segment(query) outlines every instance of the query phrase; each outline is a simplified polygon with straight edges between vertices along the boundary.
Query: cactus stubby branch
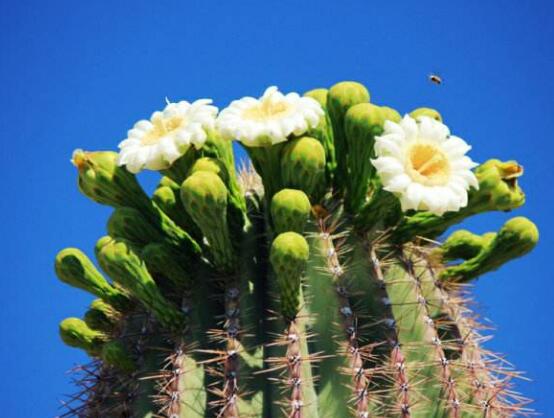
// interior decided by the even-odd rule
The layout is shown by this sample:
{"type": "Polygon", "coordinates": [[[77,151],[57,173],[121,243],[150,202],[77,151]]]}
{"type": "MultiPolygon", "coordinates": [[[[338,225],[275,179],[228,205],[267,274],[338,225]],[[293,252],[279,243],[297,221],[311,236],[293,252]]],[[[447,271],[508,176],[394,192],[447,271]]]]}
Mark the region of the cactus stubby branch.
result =
{"type": "Polygon", "coordinates": [[[538,228],[527,218],[514,217],[497,231],[478,235],[461,229],[442,239],[442,234],[463,219],[490,211],[511,211],[523,205],[526,198],[518,182],[524,171],[517,162],[492,159],[477,167],[466,154],[471,147],[449,131],[436,109],[418,108],[403,116],[392,107],[373,104],[366,86],[351,81],[308,91],[305,95],[285,94],[270,86],[260,98],[238,99],[219,113],[209,100],[169,103],[164,111],[136,124],[120,147],[122,152],[76,150],[72,160],[78,171],[78,186],[85,196],[114,210],[107,223],[107,235],[98,240],[94,252],[102,273],[82,250],[70,247],[59,252],[54,270],[61,281],[96,297],[81,318],[71,317],[61,321],[59,332],[64,344],[84,350],[94,362],[78,368],[80,391],[68,399],[63,417],[165,418],[478,418],[527,416],[529,400],[514,392],[512,380],[520,375],[483,346],[488,337],[469,305],[471,281],[532,250],[538,241],[538,228]],[[160,183],[150,198],[142,189],[134,174],[145,168],[160,171],[160,183]],[[236,173],[232,140],[242,141],[253,166],[236,173]]]}

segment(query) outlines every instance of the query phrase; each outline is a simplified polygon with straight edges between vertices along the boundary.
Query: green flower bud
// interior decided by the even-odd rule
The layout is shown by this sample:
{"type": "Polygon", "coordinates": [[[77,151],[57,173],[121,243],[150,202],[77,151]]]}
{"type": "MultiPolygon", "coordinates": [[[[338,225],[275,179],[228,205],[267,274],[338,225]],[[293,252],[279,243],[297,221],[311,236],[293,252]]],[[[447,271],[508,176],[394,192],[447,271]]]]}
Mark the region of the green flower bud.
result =
{"type": "MultiPolygon", "coordinates": [[[[490,233],[481,236],[483,244],[479,252],[472,257],[457,265],[448,267],[439,275],[443,279],[458,282],[467,282],[487,272],[496,270],[505,263],[513,259],[523,256],[532,250],[538,241],[539,235],[537,227],[529,220],[524,217],[515,217],[505,223],[498,234],[490,233]]],[[[451,236],[448,241],[453,239],[451,236]]]]}
{"type": "Polygon", "coordinates": [[[175,191],[179,191],[180,187],[179,184],[167,176],[163,176],[160,180],[158,186],[158,188],[163,187],[168,187],[175,191]]]}
{"type": "Polygon", "coordinates": [[[381,106],[380,108],[383,116],[385,120],[389,120],[396,123],[400,122],[402,118],[398,111],[390,107],[386,106],[381,106]]]}
{"type": "Polygon", "coordinates": [[[304,96],[313,98],[314,99],[319,102],[321,106],[325,109],[327,106],[328,93],[328,89],[322,88],[317,88],[319,89],[314,89],[306,92],[305,91],[304,96]]]}
{"type": "Polygon", "coordinates": [[[173,282],[177,289],[183,289],[185,286],[190,284],[190,274],[185,270],[184,266],[186,262],[174,248],[164,243],[151,243],[143,248],[141,255],[146,264],[149,271],[154,274],[160,274],[166,277],[173,282]]]}
{"type": "Polygon", "coordinates": [[[85,322],[78,318],[73,317],[64,319],[59,326],[60,337],[66,345],[85,350],[90,356],[98,356],[100,353],[103,345],[107,339],[106,335],[100,332],[90,329],[85,322]]]}
{"type": "Polygon", "coordinates": [[[293,231],[298,233],[302,233],[311,211],[311,205],[309,200],[305,193],[299,190],[289,189],[283,189],[274,195],[271,202],[271,214],[275,232],[277,234],[288,231],[293,231]]]}
{"type": "Polygon", "coordinates": [[[225,219],[225,215],[227,208],[227,190],[222,180],[215,174],[211,172],[200,171],[195,173],[187,178],[183,183],[181,189],[181,197],[186,210],[203,231],[221,227],[221,219],[225,219]]]}
{"type": "Polygon", "coordinates": [[[95,299],[91,304],[84,316],[84,321],[91,329],[101,331],[106,333],[110,333],[113,331],[115,323],[119,320],[120,314],[110,305],[105,302],[101,299],[95,299]]]}
{"type": "Polygon", "coordinates": [[[442,117],[439,112],[434,109],[430,108],[422,107],[414,110],[408,114],[414,119],[418,119],[418,118],[423,116],[431,118],[436,120],[442,122],[442,117]]]}
{"type": "Polygon", "coordinates": [[[120,341],[109,341],[103,345],[102,349],[101,354],[102,359],[108,364],[113,366],[123,371],[128,373],[132,372],[136,369],[136,365],[130,353],[120,341]]]}
{"type": "Polygon", "coordinates": [[[96,249],[97,257],[101,266],[112,279],[126,289],[134,296],[148,309],[149,309],[159,322],[166,327],[174,329],[180,329],[183,325],[183,315],[162,295],[155,282],[149,273],[144,262],[137,255],[129,244],[125,240],[114,239],[110,237],[103,237],[98,241],[96,249]]]}
{"type": "Polygon", "coordinates": [[[229,181],[229,177],[225,165],[221,161],[214,158],[207,157],[203,157],[195,161],[191,168],[189,172],[189,176],[197,172],[202,171],[210,172],[215,174],[219,176],[226,185],[227,185],[229,181]]]}
{"type": "Polygon", "coordinates": [[[125,239],[137,246],[142,247],[150,242],[159,242],[164,240],[164,237],[160,231],[153,227],[149,221],[143,216],[141,212],[136,209],[127,207],[120,207],[115,210],[109,219],[107,229],[110,236],[125,239]]]}
{"type": "Polygon", "coordinates": [[[243,228],[246,211],[245,201],[238,185],[234,185],[235,181],[231,181],[228,170],[225,165],[220,159],[205,157],[197,160],[190,170],[191,175],[200,171],[211,172],[219,176],[226,186],[228,193],[228,203],[227,207],[228,213],[228,223],[231,233],[235,233],[240,234],[243,228]],[[235,190],[234,195],[231,191],[235,190]]]}
{"type": "Polygon", "coordinates": [[[278,235],[273,242],[270,251],[270,261],[277,278],[280,292],[281,306],[283,316],[288,320],[293,320],[296,316],[299,310],[299,299],[302,274],[305,270],[309,255],[309,247],[304,237],[295,232],[286,232],[278,235]]]}
{"type": "Polygon", "coordinates": [[[360,103],[349,108],[346,114],[344,123],[346,137],[348,142],[349,152],[347,159],[349,175],[345,182],[347,190],[346,193],[346,203],[349,210],[353,213],[358,212],[362,205],[366,203],[368,193],[370,192],[370,185],[373,179],[375,170],[370,159],[374,157],[374,149],[375,137],[382,134],[385,115],[381,107],[368,103],[360,103]]]}
{"type": "Polygon", "coordinates": [[[284,185],[289,188],[300,189],[310,196],[314,202],[319,200],[325,186],[325,151],[320,142],[313,138],[309,137],[302,137],[288,142],[284,148],[281,160],[281,171],[284,185]]]}
{"type": "Polygon", "coordinates": [[[366,103],[370,101],[370,95],[366,87],[360,83],[351,81],[343,81],[345,82],[340,82],[332,86],[329,90],[327,100],[327,105],[330,109],[330,110],[334,124],[340,119],[336,117],[343,117],[351,106],[361,103],[366,103]]]}
{"type": "Polygon", "coordinates": [[[199,229],[183,207],[180,196],[180,186],[173,182],[167,177],[163,177],[161,180],[166,179],[170,181],[160,181],[158,188],[153,192],[152,200],[173,222],[185,231],[189,232],[192,236],[197,238],[202,236],[199,229]]]}
{"type": "Polygon", "coordinates": [[[348,176],[347,160],[349,152],[348,145],[344,130],[344,118],[349,108],[357,104],[369,102],[370,96],[366,88],[360,83],[347,81],[335,84],[329,91],[327,101],[327,107],[332,124],[335,150],[337,163],[335,179],[339,189],[345,187],[348,176]]]}
{"type": "Polygon", "coordinates": [[[525,196],[518,184],[517,180],[523,173],[523,167],[514,161],[503,162],[497,159],[493,159],[488,161],[476,168],[475,173],[479,183],[479,191],[473,191],[470,195],[470,202],[468,206],[472,213],[482,212],[486,210],[491,210],[508,211],[519,207],[523,205],[525,201],[525,196]]]}
{"type": "Polygon", "coordinates": [[[84,195],[101,204],[109,205],[114,207],[125,206],[132,206],[140,209],[149,207],[149,200],[137,181],[135,176],[126,170],[126,168],[118,166],[117,162],[118,154],[110,151],[87,152],[80,150],[76,150],[73,155],[72,162],[78,168],[79,176],[78,180],[79,188],[84,195]]]}
{"type": "Polygon", "coordinates": [[[129,305],[129,300],[122,292],[112,286],[102,275],[96,268],[90,259],[81,251],[75,248],[66,248],[58,253],[55,260],[55,270],[58,277],[61,281],[75,287],[86,291],[104,300],[118,309],[126,309],[129,305]]]}
{"type": "Polygon", "coordinates": [[[531,251],[537,245],[539,238],[539,231],[535,224],[526,217],[519,216],[513,218],[506,222],[499,232],[494,243],[495,250],[498,254],[502,254],[509,258],[519,257],[531,251]]]}
{"type": "Polygon", "coordinates": [[[181,199],[188,213],[198,226],[206,237],[210,245],[214,261],[219,268],[229,270],[233,269],[235,257],[229,234],[229,230],[227,222],[227,205],[228,191],[220,177],[212,172],[198,171],[186,179],[181,186],[181,199]]]}

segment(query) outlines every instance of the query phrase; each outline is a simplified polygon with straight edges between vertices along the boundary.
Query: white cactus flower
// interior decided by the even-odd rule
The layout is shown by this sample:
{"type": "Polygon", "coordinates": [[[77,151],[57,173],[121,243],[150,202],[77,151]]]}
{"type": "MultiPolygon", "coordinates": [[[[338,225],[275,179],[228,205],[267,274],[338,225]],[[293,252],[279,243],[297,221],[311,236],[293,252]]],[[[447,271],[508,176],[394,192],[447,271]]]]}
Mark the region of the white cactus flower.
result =
{"type": "Polygon", "coordinates": [[[267,146],[286,141],[291,134],[300,135],[317,126],[324,112],[320,104],[314,99],[307,97],[303,97],[296,93],[289,93],[285,95],[278,91],[277,87],[273,86],[266,89],[262,97],[258,99],[251,97],[246,97],[234,101],[226,108],[221,111],[217,120],[217,127],[223,136],[230,139],[236,139],[245,145],[251,147],[267,146]]]}
{"type": "Polygon", "coordinates": [[[164,110],[154,112],[149,120],[139,120],[132,129],[128,131],[128,137],[119,144],[120,150],[118,164],[125,165],[130,172],[137,173],[143,169],[158,170],[168,168],[193,145],[197,148],[201,148],[207,138],[206,130],[215,129],[215,120],[218,109],[210,104],[213,102],[209,99],[201,99],[193,102],[181,101],[177,103],[168,103],[164,110]]]}
{"type": "Polygon", "coordinates": [[[384,189],[398,196],[403,211],[411,209],[429,211],[439,216],[448,211],[457,211],[468,204],[468,191],[471,187],[478,188],[478,182],[471,169],[477,165],[465,154],[472,148],[462,139],[452,135],[446,125],[429,117],[421,117],[416,120],[407,115],[398,123],[385,121],[383,134],[376,138],[375,147],[376,158],[372,162],[380,177],[384,189]]]}

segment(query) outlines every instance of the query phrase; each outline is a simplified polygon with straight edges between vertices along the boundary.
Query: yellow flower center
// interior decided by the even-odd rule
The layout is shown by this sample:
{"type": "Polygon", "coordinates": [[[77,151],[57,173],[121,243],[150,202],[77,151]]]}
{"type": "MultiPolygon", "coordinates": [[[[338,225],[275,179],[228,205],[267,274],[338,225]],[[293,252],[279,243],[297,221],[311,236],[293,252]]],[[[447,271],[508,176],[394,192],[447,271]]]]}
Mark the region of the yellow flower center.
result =
{"type": "Polygon", "coordinates": [[[248,109],[243,112],[243,118],[259,121],[279,118],[283,116],[291,110],[291,107],[285,102],[276,102],[269,100],[263,100],[262,102],[248,109]]]}
{"type": "Polygon", "coordinates": [[[409,148],[408,153],[408,172],[413,180],[428,186],[437,186],[446,184],[449,180],[451,168],[447,155],[435,144],[430,142],[418,141],[409,148]]]}
{"type": "Polygon", "coordinates": [[[141,145],[151,145],[157,143],[161,138],[170,133],[182,127],[185,123],[185,118],[180,116],[175,116],[168,118],[164,119],[162,115],[157,115],[152,118],[151,122],[153,125],[152,129],[144,135],[144,136],[141,140],[141,145]]]}

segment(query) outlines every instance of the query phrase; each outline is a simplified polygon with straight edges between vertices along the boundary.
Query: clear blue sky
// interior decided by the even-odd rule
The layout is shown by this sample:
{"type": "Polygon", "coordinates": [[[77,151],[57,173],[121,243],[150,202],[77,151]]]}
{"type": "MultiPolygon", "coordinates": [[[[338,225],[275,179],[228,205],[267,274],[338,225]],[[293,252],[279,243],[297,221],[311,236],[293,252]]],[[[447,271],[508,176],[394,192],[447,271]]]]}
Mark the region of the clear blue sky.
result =
{"type": "MultiPolygon", "coordinates": [[[[173,100],[212,97],[221,108],[238,96],[260,94],[267,85],[276,84],[284,90],[302,91],[352,78],[368,85],[375,103],[391,105],[403,112],[422,105],[439,108],[452,130],[475,146],[471,156],[476,160],[517,158],[527,169],[522,184],[528,195],[528,204],[516,213],[528,216],[538,224],[542,233],[539,247],[528,256],[477,282],[476,299],[499,329],[489,347],[509,354],[508,358],[535,381],[518,386],[537,401],[535,407],[547,416],[554,416],[552,400],[554,285],[551,262],[553,224],[554,76],[554,2],[545,0],[376,2],[371,0],[349,1],[190,1],[20,1],[2,1],[0,15],[0,57],[1,229],[0,254],[2,265],[0,316],[0,401],[3,417],[50,417],[56,415],[59,397],[72,390],[65,372],[72,364],[86,360],[80,352],[63,346],[57,336],[57,323],[66,316],[82,315],[91,297],[58,283],[53,274],[53,257],[64,246],[78,246],[89,252],[104,229],[110,210],[92,203],[77,192],[75,170],[68,162],[73,148],[114,149],[133,122],[164,106],[165,96],[173,100]],[[428,72],[439,72],[446,82],[440,87],[427,82],[428,72]]],[[[511,214],[487,214],[469,222],[478,233],[498,228],[511,214]]],[[[151,188],[153,176],[142,176],[151,188]]]]}

